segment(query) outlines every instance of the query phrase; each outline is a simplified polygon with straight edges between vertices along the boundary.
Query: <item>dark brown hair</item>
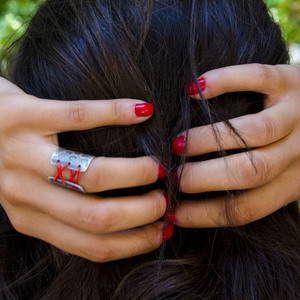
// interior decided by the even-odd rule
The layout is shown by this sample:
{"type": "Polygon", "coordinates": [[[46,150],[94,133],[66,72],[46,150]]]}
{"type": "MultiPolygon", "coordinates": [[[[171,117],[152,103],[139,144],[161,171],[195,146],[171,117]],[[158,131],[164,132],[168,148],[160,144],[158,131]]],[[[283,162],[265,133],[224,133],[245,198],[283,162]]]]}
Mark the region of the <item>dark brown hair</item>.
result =
{"type": "MultiPolygon", "coordinates": [[[[252,63],[278,64],[288,62],[288,54],[278,26],[271,19],[264,3],[260,0],[168,0],[160,1],[132,0],[128,1],[112,0],[48,0],[41,6],[23,37],[13,45],[13,55],[8,64],[7,77],[28,93],[39,97],[64,100],[127,98],[143,99],[154,104],[155,115],[145,123],[131,126],[102,128],[81,132],[67,132],[59,136],[60,145],[68,148],[95,155],[135,157],[145,155],[152,155],[165,165],[168,174],[167,178],[149,186],[101,193],[101,196],[112,195],[137,194],[158,188],[165,188],[171,196],[169,211],[181,199],[189,198],[204,199],[216,195],[212,192],[200,195],[182,195],[172,179],[172,170],[189,158],[173,156],[170,149],[173,140],[181,131],[200,125],[224,121],[236,116],[258,112],[262,107],[263,95],[255,93],[230,93],[211,100],[194,101],[186,94],[185,85],[207,70],[230,65],[252,63]]],[[[299,213],[298,206],[294,203],[261,220],[245,226],[211,229],[190,229],[176,228],[174,237],[160,249],[150,254],[115,262],[97,264],[72,255],[66,256],[50,244],[16,233],[3,210],[1,219],[1,269],[3,280],[1,295],[3,299],[280,299],[297,299],[300,293],[300,244],[299,213]]],[[[192,159],[197,160],[212,158],[222,154],[218,153],[192,159]]],[[[228,199],[238,191],[230,191],[228,199]]],[[[223,155],[233,153],[221,151],[223,155]]]]}

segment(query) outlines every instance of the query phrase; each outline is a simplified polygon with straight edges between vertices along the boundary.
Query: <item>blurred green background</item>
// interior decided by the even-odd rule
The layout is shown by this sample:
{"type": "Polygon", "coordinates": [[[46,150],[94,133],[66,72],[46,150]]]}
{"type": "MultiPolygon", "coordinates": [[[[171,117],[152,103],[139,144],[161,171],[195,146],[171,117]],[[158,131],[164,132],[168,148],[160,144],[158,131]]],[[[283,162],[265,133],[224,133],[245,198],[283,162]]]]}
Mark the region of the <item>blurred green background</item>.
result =
{"type": "MultiPolygon", "coordinates": [[[[17,30],[17,35],[22,34],[26,28],[26,23],[34,13],[37,7],[43,0],[0,0],[0,47],[4,46],[10,36],[17,30]]],[[[300,47],[300,0],[266,0],[266,1],[275,20],[282,26],[286,40],[294,48],[300,47]]]]}

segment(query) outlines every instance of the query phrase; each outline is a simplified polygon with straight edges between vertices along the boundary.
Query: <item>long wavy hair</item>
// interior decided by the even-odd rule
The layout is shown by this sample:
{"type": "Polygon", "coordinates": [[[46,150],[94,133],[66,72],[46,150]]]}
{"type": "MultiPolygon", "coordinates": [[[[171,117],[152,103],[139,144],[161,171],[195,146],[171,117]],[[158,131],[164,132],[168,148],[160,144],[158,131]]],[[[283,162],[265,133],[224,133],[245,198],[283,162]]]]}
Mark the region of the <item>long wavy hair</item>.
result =
{"type": "MultiPolygon", "coordinates": [[[[63,100],[129,98],[143,99],[154,104],[155,110],[153,117],[140,125],[99,128],[81,132],[67,132],[59,135],[60,146],[98,156],[136,157],[146,155],[154,156],[164,164],[168,174],[166,178],[150,186],[104,192],[100,196],[140,194],[156,188],[163,188],[170,194],[169,211],[182,199],[190,198],[201,199],[224,194],[227,202],[234,201],[235,191],[191,195],[181,194],[172,177],[172,172],[180,164],[192,160],[184,155],[180,157],[171,154],[171,144],[179,133],[192,127],[224,121],[244,144],[248,151],[246,140],[232,128],[228,120],[233,117],[259,112],[263,106],[263,95],[256,93],[230,93],[208,101],[204,99],[197,101],[190,99],[185,90],[186,85],[208,70],[231,65],[251,63],[275,64],[288,62],[288,54],[279,28],[272,20],[262,0],[127,0],[48,0],[41,5],[23,37],[9,49],[11,57],[7,64],[6,76],[26,92],[38,97],[63,100]]],[[[149,254],[119,261],[104,263],[96,263],[71,255],[66,255],[51,245],[16,232],[5,213],[1,210],[1,272],[3,280],[0,292],[2,299],[229,299],[297,299],[300,294],[300,242],[299,211],[295,202],[263,219],[244,226],[212,229],[192,229],[176,228],[174,236],[159,249],[149,254]]],[[[193,158],[198,161],[236,152],[219,149],[219,153],[193,158]]],[[[234,218],[234,211],[227,215],[234,218]]]]}

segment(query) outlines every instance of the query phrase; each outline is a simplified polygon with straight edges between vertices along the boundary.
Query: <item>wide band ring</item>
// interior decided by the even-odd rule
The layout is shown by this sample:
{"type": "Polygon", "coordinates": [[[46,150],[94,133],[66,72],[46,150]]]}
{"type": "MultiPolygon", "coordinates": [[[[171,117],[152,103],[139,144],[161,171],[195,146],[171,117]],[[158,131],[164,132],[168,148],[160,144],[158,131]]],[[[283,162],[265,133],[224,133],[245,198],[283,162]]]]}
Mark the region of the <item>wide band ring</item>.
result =
{"type": "Polygon", "coordinates": [[[79,174],[83,172],[86,172],[91,162],[94,158],[94,156],[89,155],[78,152],[73,151],[62,148],[57,148],[53,153],[50,160],[51,164],[57,166],[57,175],[48,177],[49,182],[80,192],[85,193],[83,187],[78,184],[79,174]],[[64,180],[62,172],[66,169],[68,169],[70,173],[70,179],[64,180]]]}

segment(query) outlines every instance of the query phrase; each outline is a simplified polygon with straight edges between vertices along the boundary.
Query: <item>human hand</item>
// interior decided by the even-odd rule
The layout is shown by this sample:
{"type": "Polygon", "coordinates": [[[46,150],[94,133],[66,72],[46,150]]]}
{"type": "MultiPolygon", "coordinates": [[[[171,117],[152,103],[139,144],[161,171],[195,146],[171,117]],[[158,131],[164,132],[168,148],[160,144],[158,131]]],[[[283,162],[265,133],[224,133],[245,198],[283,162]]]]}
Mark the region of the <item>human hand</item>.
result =
{"type": "MultiPolygon", "coordinates": [[[[183,170],[180,185],[181,190],[187,193],[198,193],[210,191],[235,190],[245,190],[240,194],[234,197],[234,225],[243,225],[265,217],[282,207],[300,198],[300,113],[300,66],[278,65],[274,66],[255,64],[249,65],[232,66],[207,72],[199,78],[204,78],[206,85],[203,95],[208,99],[228,92],[243,91],[255,91],[265,94],[264,110],[256,114],[243,116],[230,120],[235,129],[239,132],[249,146],[255,148],[251,155],[255,168],[252,163],[247,152],[201,162],[187,163],[183,170]]],[[[184,201],[176,208],[176,225],[183,227],[203,227],[230,226],[226,215],[225,202],[222,198],[197,201],[184,201]]],[[[211,125],[190,129],[186,146],[187,156],[193,156],[218,151],[220,148],[213,134],[211,125]]],[[[217,123],[216,128],[219,133],[222,147],[225,150],[242,148],[242,146],[224,123],[217,123]]],[[[179,138],[174,146],[180,150],[182,143],[179,138]]],[[[200,81],[202,88],[205,82],[200,81]]],[[[199,94],[194,97],[200,99],[199,94]]]]}
{"type": "MultiPolygon", "coordinates": [[[[56,174],[57,168],[49,163],[51,155],[58,147],[57,133],[62,131],[81,130],[110,125],[124,125],[142,122],[149,118],[149,110],[143,117],[136,109],[136,104],[144,104],[143,101],[126,99],[91,101],[46,101],[26,94],[5,79],[0,79],[0,201],[15,229],[22,233],[48,242],[66,252],[99,262],[114,260],[137,255],[152,251],[162,243],[162,222],[155,222],[163,216],[166,209],[166,202],[162,191],[154,191],[141,196],[113,198],[99,198],[93,195],[81,194],[48,183],[48,176],[56,174]]],[[[158,180],[159,164],[149,157],[129,158],[102,158],[94,158],[86,173],[81,173],[79,184],[88,192],[96,192],[119,188],[150,184],[158,180]]]]}

